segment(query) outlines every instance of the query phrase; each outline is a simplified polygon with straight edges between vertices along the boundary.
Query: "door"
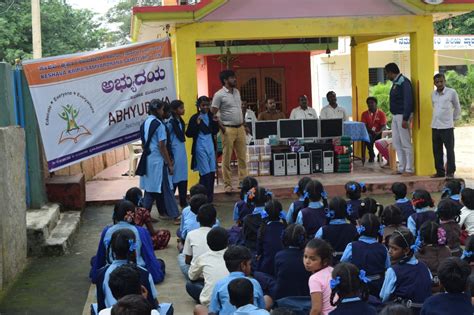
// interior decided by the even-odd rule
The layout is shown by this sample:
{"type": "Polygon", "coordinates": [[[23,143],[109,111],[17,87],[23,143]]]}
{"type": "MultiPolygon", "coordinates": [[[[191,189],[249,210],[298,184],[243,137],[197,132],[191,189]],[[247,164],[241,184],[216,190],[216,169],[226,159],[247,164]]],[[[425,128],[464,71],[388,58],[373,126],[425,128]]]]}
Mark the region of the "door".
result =
{"type": "Polygon", "coordinates": [[[238,88],[241,94],[242,99],[247,100],[249,108],[253,110],[258,117],[258,113],[265,110],[264,102],[268,98],[274,98],[278,109],[286,113],[286,102],[285,85],[284,68],[253,68],[249,69],[238,69],[236,73],[238,81],[238,88]]]}

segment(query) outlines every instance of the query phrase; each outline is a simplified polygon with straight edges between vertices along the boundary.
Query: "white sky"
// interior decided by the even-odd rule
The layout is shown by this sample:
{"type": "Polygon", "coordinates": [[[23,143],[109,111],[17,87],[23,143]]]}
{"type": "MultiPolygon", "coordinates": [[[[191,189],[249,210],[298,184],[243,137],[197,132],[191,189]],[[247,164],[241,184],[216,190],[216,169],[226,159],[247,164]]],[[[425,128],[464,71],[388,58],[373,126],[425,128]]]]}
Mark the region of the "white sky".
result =
{"type": "Polygon", "coordinates": [[[91,10],[100,14],[105,14],[107,11],[109,9],[121,0],[67,0],[67,3],[76,8],[86,8],[91,10]]]}

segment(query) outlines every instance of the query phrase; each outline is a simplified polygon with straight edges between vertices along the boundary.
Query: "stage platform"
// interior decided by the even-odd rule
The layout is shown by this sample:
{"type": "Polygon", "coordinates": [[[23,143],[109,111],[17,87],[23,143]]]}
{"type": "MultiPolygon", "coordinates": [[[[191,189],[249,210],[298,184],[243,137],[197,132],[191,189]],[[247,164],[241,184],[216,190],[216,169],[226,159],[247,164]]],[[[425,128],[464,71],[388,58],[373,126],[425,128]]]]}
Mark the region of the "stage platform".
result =
{"type": "MultiPolygon", "coordinates": [[[[370,164],[366,163],[364,167],[360,162],[356,162],[352,173],[339,173],[286,176],[277,177],[273,176],[261,176],[257,177],[260,185],[273,191],[274,195],[278,198],[293,198],[293,188],[302,176],[309,176],[322,182],[329,196],[345,196],[344,184],[351,180],[365,183],[367,187],[368,193],[373,195],[390,193],[390,188],[393,183],[399,181],[406,183],[410,191],[420,188],[428,190],[430,192],[439,192],[443,186],[445,180],[419,176],[405,177],[398,175],[391,175],[390,169],[383,169],[376,163],[370,164]]],[[[112,204],[118,200],[122,199],[128,189],[138,185],[139,181],[139,177],[133,177],[121,176],[128,171],[128,160],[119,163],[105,170],[97,175],[94,180],[86,183],[86,200],[87,204],[112,204]]],[[[226,201],[237,200],[239,191],[237,188],[238,185],[236,173],[234,176],[234,193],[225,195],[222,177],[219,173],[219,182],[216,186],[215,193],[215,201],[226,201]]]]}

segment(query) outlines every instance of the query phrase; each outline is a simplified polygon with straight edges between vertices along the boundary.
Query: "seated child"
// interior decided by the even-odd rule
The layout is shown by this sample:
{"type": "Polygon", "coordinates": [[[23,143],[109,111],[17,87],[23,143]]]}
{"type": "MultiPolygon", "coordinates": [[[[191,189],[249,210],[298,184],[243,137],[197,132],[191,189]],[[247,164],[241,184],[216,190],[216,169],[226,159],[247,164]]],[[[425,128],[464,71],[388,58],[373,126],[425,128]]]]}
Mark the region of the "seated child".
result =
{"type": "Polygon", "coordinates": [[[361,194],[366,192],[366,187],[364,183],[359,183],[354,181],[350,181],[345,184],[346,196],[349,200],[347,202],[348,207],[351,214],[350,218],[351,222],[355,224],[356,220],[360,218],[359,213],[359,209],[362,203],[361,198],[361,194]]]}
{"type": "MultiPolygon", "coordinates": [[[[198,211],[197,219],[200,224],[200,228],[189,232],[184,243],[183,252],[178,255],[178,263],[182,272],[187,279],[190,265],[196,258],[210,250],[207,244],[207,235],[216,222],[216,218],[217,212],[213,205],[208,203],[201,206],[198,211]]],[[[192,198],[198,197],[196,196],[192,198]]]]}
{"type": "Polygon", "coordinates": [[[236,278],[228,283],[228,290],[230,303],[235,306],[236,310],[233,314],[236,315],[268,315],[270,314],[267,310],[259,308],[253,304],[254,290],[253,285],[251,281],[245,278],[236,278]]]}
{"type": "Polygon", "coordinates": [[[385,270],[391,265],[389,255],[385,246],[378,242],[378,238],[383,235],[383,228],[379,220],[374,214],[368,213],[363,216],[360,220],[360,224],[357,228],[360,234],[359,240],[349,243],[344,251],[340,262],[351,262],[359,268],[365,270],[369,279],[371,280],[368,285],[371,295],[378,296],[384,279],[385,270]]]}
{"type": "Polygon", "coordinates": [[[145,229],[134,224],[135,205],[129,201],[123,200],[116,204],[114,208],[113,220],[114,224],[106,227],[103,229],[99,243],[96,256],[91,261],[92,266],[90,273],[90,277],[93,283],[96,283],[99,269],[106,265],[107,259],[112,260],[111,255],[107,252],[114,232],[120,229],[129,229],[134,233],[136,241],[136,263],[150,272],[156,285],[164,280],[165,272],[164,261],[156,259],[152,242],[149,232],[145,229]]]}
{"type": "Polygon", "coordinates": [[[415,256],[418,260],[423,262],[429,269],[435,280],[433,284],[437,284],[437,271],[441,262],[451,256],[451,252],[446,245],[446,233],[442,227],[435,222],[431,221],[427,221],[420,227],[420,235],[421,247],[415,252],[415,256]]]}
{"type": "Polygon", "coordinates": [[[402,304],[394,303],[392,304],[388,304],[383,308],[379,314],[380,315],[413,315],[411,309],[402,304]]]}
{"type": "Polygon", "coordinates": [[[166,248],[168,244],[171,237],[171,233],[167,230],[160,230],[156,231],[153,226],[151,216],[149,210],[142,207],[142,202],[143,194],[141,189],[137,187],[133,187],[128,190],[123,200],[127,200],[133,203],[136,206],[134,220],[136,226],[145,226],[150,234],[153,243],[153,247],[155,250],[162,249],[166,248]]]}
{"type": "Polygon", "coordinates": [[[411,308],[414,314],[419,312],[425,300],[431,296],[432,278],[429,270],[424,263],[417,260],[414,256],[414,250],[416,249],[415,238],[411,232],[402,232],[397,230],[391,236],[389,242],[389,251],[391,258],[399,262],[389,267],[385,275],[385,279],[380,294],[381,302],[398,301],[411,308]],[[411,301],[411,303],[406,302],[411,301]]]}
{"type": "Polygon", "coordinates": [[[122,229],[114,232],[108,251],[112,253],[113,261],[99,270],[96,285],[97,306],[99,311],[103,309],[112,307],[116,302],[117,298],[113,293],[111,284],[116,284],[124,277],[125,285],[129,277],[126,275],[138,273],[138,287],[143,286],[147,290],[150,303],[156,308],[158,304],[156,303],[157,293],[151,276],[147,270],[142,267],[129,264],[134,263],[136,242],[135,236],[131,230],[126,229],[122,229]],[[120,268],[119,276],[114,278],[119,280],[112,280],[112,274],[120,268]]]}
{"type": "Polygon", "coordinates": [[[259,229],[257,239],[257,264],[256,271],[264,272],[264,273],[272,275],[274,274],[274,260],[276,253],[283,249],[282,236],[286,226],[285,216],[283,212],[281,203],[277,200],[274,199],[269,201],[265,205],[265,210],[268,215],[266,223],[262,223],[259,229]]]}
{"type": "Polygon", "coordinates": [[[404,217],[400,209],[397,205],[388,205],[383,211],[381,217],[381,222],[384,226],[383,242],[387,247],[389,238],[395,230],[404,231],[404,230],[409,231],[403,224],[404,217]]]}
{"type": "Polygon", "coordinates": [[[459,210],[464,206],[461,202],[461,193],[463,189],[463,182],[465,182],[461,179],[449,179],[445,184],[445,185],[442,190],[442,194],[441,199],[448,199],[453,200],[459,210]]]}
{"type": "Polygon", "coordinates": [[[471,267],[472,272],[474,275],[474,236],[469,236],[471,237],[467,238],[465,247],[462,254],[461,259],[462,259],[468,263],[471,267]]]}
{"type": "Polygon", "coordinates": [[[474,309],[471,303],[470,296],[466,294],[467,281],[471,271],[469,266],[467,263],[456,257],[451,257],[442,262],[438,270],[438,276],[442,286],[445,290],[447,292],[435,295],[426,299],[420,314],[425,315],[458,314],[474,314],[474,309]]]}
{"type": "Polygon", "coordinates": [[[330,282],[333,269],[331,266],[333,251],[329,243],[323,240],[317,238],[313,238],[307,243],[304,252],[304,263],[306,270],[312,273],[311,277],[309,279],[308,284],[310,292],[312,304],[311,309],[311,314],[320,314],[327,315],[336,308],[331,305],[330,299],[331,293],[330,282]]]}
{"type": "Polygon", "coordinates": [[[329,208],[326,214],[329,220],[329,224],[322,227],[316,233],[315,237],[327,240],[334,250],[333,265],[337,264],[340,260],[345,249],[348,244],[358,239],[359,235],[355,226],[348,221],[350,217],[349,212],[348,214],[349,205],[342,197],[334,197],[329,203],[329,208]]]}
{"type": "Polygon", "coordinates": [[[326,225],[328,221],[326,217],[325,208],[327,208],[327,194],[324,190],[322,183],[316,180],[310,181],[305,188],[305,194],[304,192],[305,202],[304,207],[298,214],[296,221],[297,224],[303,225],[307,233],[309,239],[313,238],[315,234],[322,226],[326,225]]]}
{"type": "Polygon", "coordinates": [[[460,221],[460,217],[461,211],[456,201],[452,200],[448,198],[449,199],[442,199],[438,204],[438,208],[436,212],[440,223],[440,227],[444,229],[447,242],[447,245],[451,251],[452,256],[461,257],[462,251],[460,242],[461,228],[458,223],[460,221]]]}
{"type": "Polygon", "coordinates": [[[223,257],[228,245],[228,234],[227,230],[221,227],[213,227],[207,235],[207,243],[209,247],[209,251],[201,255],[192,262],[188,273],[190,281],[187,282],[186,286],[186,290],[191,297],[198,302],[207,307],[210,302],[212,293],[216,282],[225,277],[228,276],[229,272],[225,266],[224,258],[223,257]],[[203,282],[198,280],[205,280],[203,282]]]}
{"type": "Polygon", "coordinates": [[[300,210],[304,208],[304,193],[306,186],[310,181],[311,183],[311,178],[309,177],[304,177],[299,180],[297,185],[295,186],[293,191],[298,197],[298,199],[291,203],[289,208],[288,211],[286,220],[288,224],[295,223],[297,217],[300,210]]]}
{"type": "Polygon", "coordinates": [[[461,210],[460,220],[459,223],[460,227],[464,229],[467,232],[468,236],[474,235],[474,214],[474,200],[474,189],[469,188],[465,188],[461,194],[461,200],[464,206],[461,210]]]}
{"type": "Polygon", "coordinates": [[[406,199],[407,191],[407,187],[405,183],[400,182],[396,182],[391,185],[391,190],[395,197],[396,202],[395,205],[401,210],[403,217],[403,222],[405,225],[407,221],[410,216],[415,213],[415,211],[412,203],[407,197],[406,199]]]}
{"type": "Polygon", "coordinates": [[[375,199],[368,197],[367,197],[362,200],[359,210],[359,217],[358,219],[362,218],[363,215],[367,213],[375,214],[376,215],[381,216],[381,214],[383,210],[383,205],[379,204],[375,199]]]}
{"type": "Polygon", "coordinates": [[[341,263],[336,266],[332,272],[332,280],[330,281],[331,291],[331,304],[337,308],[330,313],[332,315],[341,315],[345,314],[356,315],[376,315],[377,313],[374,307],[370,306],[367,302],[369,295],[369,290],[367,284],[370,280],[366,276],[364,270],[360,270],[354,265],[350,263],[341,263]],[[337,301],[333,300],[337,294],[337,301]]]}
{"type": "Polygon", "coordinates": [[[235,203],[233,213],[233,219],[237,226],[241,227],[245,216],[252,213],[255,206],[250,202],[246,198],[248,191],[253,188],[257,188],[258,184],[257,180],[253,177],[248,176],[243,179],[241,186],[240,196],[240,200],[235,203]]]}
{"type": "MultiPolygon", "coordinates": [[[[197,209],[194,213],[191,209],[190,205],[187,205],[182,211],[180,227],[177,232],[177,235],[183,244],[188,232],[195,229],[199,228],[199,224],[196,219],[197,209]]],[[[189,193],[190,191],[190,198],[196,195],[200,194],[207,195],[207,190],[205,186],[200,184],[196,184],[190,188],[189,193]]]]}
{"type": "Polygon", "coordinates": [[[265,302],[262,290],[260,284],[254,279],[248,277],[251,273],[251,259],[252,257],[249,249],[242,246],[231,246],[225,251],[224,256],[225,265],[230,273],[228,276],[220,280],[215,284],[209,307],[209,314],[229,315],[234,313],[236,311],[236,307],[230,303],[228,288],[228,284],[233,280],[239,278],[246,278],[252,282],[253,286],[253,304],[261,309],[265,309],[265,302]]]}
{"type": "Polygon", "coordinates": [[[139,294],[131,294],[123,297],[115,304],[113,308],[107,310],[107,312],[103,311],[98,315],[111,315],[109,314],[118,315],[143,314],[159,315],[158,311],[154,310],[147,300],[143,296],[139,294]]]}
{"type": "Polygon", "coordinates": [[[409,217],[407,221],[407,226],[408,228],[415,238],[418,236],[418,232],[422,224],[427,221],[436,221],[437,217],[435,212],[429,209],[434,207],[434,203],[432,199],[430,194],[425,190],[416,190],[413,192],[412,203],[416,212],[409,217]]]}
{"type": "Polygon", "coordinates": [[[272,192],[268,191],[263,187],[252,188],[247,194],[247,199],[255,205],[253,212],[245,217],[243,223],[242,231],[242,235],[243,241],[246,247],[250,249],[252,253],[256,253],[257,239],[258,231],[262,223],[266,222],[268,215],[265,209],[265,205],[267,201],[271,200],[272,196],[272,192]]]}

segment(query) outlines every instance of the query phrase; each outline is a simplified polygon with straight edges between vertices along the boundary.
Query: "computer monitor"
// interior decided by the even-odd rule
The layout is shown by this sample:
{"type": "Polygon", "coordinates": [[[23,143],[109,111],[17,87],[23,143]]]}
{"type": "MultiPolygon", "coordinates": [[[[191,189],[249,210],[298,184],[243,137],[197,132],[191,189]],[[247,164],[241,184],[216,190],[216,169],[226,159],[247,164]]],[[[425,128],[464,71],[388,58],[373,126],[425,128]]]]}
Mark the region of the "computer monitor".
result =
{"type": "Polygon", "coordinates": [[[278,135],[280,140],[284,140],[298,138],[303,138],[303,129],[302,120],[300,119],[282,119],[278,120],[278,135]]]}
{"type": "Polygon", "coordinates": [[[303,137],[306,138],[319,138],[319,120],[317,119],[306,119],[304,120],[303,121],[303,137]]]}
{"type": "Polygon", "coordinates": [[[328,138],[341,137],[343,134],[343,120],[341,119],[321,119],[320,122],[320,138],[328,138]]]}
{"type": "Polygon", "coordinates": [[[278,135],[278,123],[275,119],[271,121],[255,121],[254,127],[255,127],[254,136],[256,140],[267,138],[271,135],[278,135]]]}

